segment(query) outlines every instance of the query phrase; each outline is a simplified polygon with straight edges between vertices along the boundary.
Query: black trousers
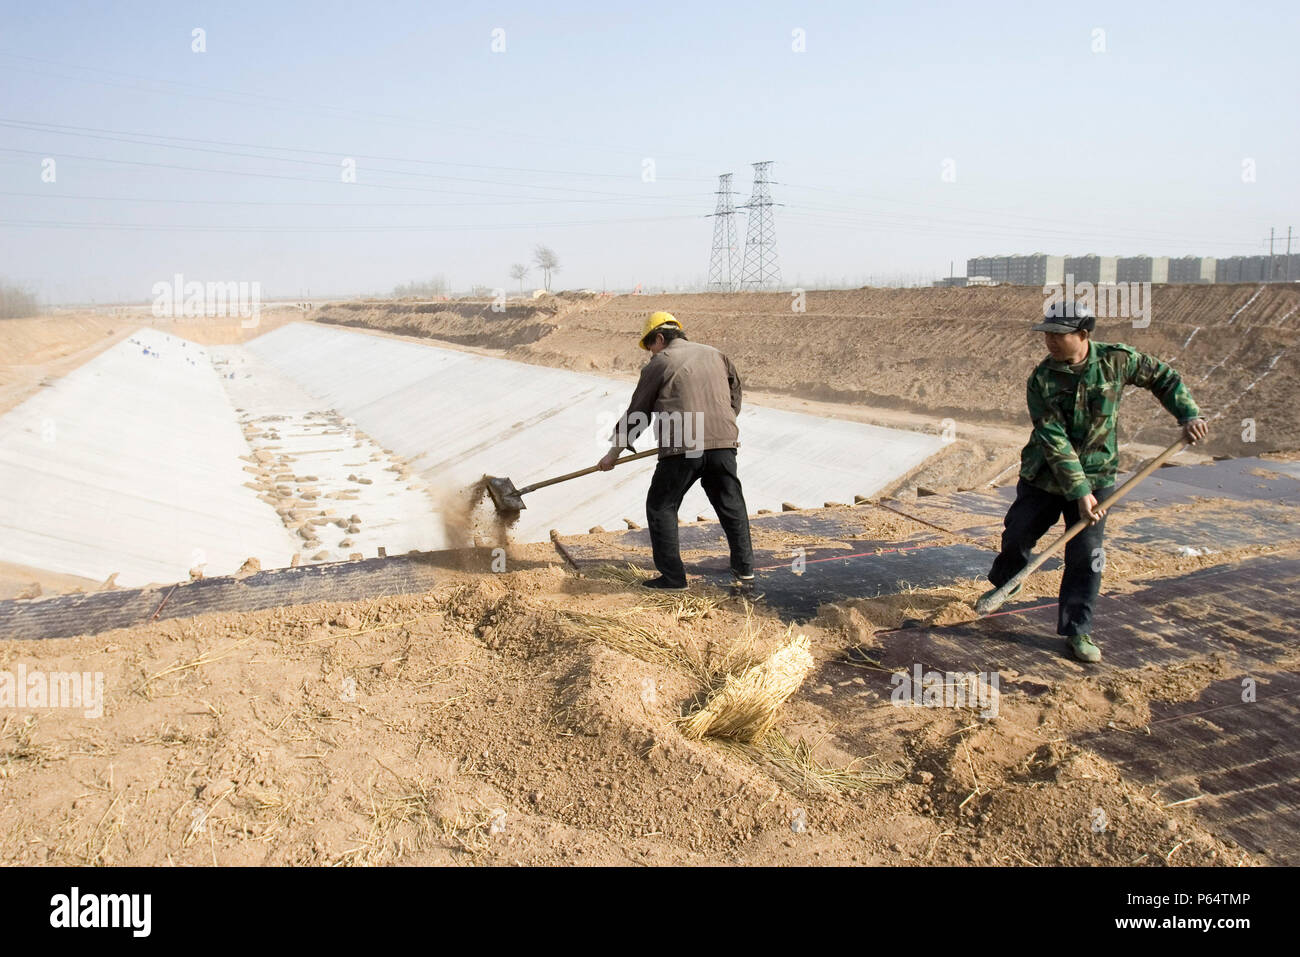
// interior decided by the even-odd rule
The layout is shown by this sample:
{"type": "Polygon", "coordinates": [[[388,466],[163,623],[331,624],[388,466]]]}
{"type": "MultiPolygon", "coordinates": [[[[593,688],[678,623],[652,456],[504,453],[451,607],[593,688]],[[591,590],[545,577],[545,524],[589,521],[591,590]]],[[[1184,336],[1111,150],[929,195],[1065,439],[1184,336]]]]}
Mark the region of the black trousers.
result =
{"type": "Polygon", "coordinates": [[[687,492],[698,479],[719,519],[730,548],[731,571],[740,576],[754,573],[748,514],[737,472],[735,449],[705,450],[700,456],[674,455],[660,458],[648,491],[646,509],[655,566],[665,579],[675,584],[686,584],[686,574],[679,552],[678,511],[687,492]]]}
{"type": "MultiPolygon", "coordinates": [[[[1064,516],[1067,529],[1080,519],[1077,502],[1047,492],[1022,479],[1017,484],[1017,496],[1005,518],[1000,552],[987,578],[996,587],[1001,587],[1029,563],[1035,543],[1064,516]]],[[[1090,634],[1093,609],[1099,592],[1104,564],[1103,541],[1105,518],[1067,542],[1064,555],[1065,566],[1060,589],[1057,633],[1063,636],[1090,634]]],[[[1093,494],[1101,504],[1113,492],[1113,486],[1094,490],[1093,494]]]]}

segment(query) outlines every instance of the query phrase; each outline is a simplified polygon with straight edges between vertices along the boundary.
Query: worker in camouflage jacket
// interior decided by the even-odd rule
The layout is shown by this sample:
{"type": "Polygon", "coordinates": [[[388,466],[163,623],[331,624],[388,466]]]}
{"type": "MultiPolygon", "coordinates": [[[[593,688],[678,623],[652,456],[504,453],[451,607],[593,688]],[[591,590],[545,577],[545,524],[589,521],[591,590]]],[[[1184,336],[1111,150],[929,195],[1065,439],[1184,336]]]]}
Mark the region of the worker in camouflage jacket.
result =
{"type": "Polygon", "coordinates": [[[1009,581],[1029,563],[1034,545],[1063,515],[1067,528],[1086,517],[1092,524],[1065,546],[1065,567],[1059,595],[1058,631],[1077,660],[1094,664],[1102,654],[1091,636],[1093,607],[1099,593],[1103,567],[1104,503],[1113,490],[1118,467],[1116,425],[1120,401],[1126,386],[1146,387],[1178,421],[1188,442],[1197,442],[1207,435],[1207,425],[1178,373],[1162,361],[1126,345],[1092,341],[1095,318],[1085,304],[1061,301],[1049,305],[1043,322],[1032,328],[1044,333],[1049,354],[1032,372],[1027,384],[1027,403],[1034,430],[1022,452],[1016,499],[1006,515],[1000,551],[987,578],[997,589],[1009,581]]]}

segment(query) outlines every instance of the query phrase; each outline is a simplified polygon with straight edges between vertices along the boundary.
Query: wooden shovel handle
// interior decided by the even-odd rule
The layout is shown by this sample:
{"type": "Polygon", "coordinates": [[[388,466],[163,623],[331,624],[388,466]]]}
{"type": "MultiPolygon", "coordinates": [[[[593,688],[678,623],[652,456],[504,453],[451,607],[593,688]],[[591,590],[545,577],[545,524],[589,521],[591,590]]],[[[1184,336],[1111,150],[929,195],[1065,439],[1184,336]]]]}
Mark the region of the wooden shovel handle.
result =
{"type": "MultiPolygon", "coordinates": [[[[990,611],[1001,605],[1005,598],[1019,586],[1021,582],[1040,567],[1044,562],[1064,548],[1066,544],[1090,525],[1090,521],[1084,517],[1059,537],[1046,549],[1033,558],[1029,564],[994,593],[983,606],[990,611]]],[[[1098,510],[1103,515],[1152,473],[1190,444],[1185,438],[1180,438],[1132,476],[1101,504],[1098,510]]]]}
{"type": "MultiPolygon", "coordinates": [[[[1098,513],[1104,516],[1113,506],[1166,461],[1187,446],[1186,439],[1180,439],[1132,476],[1099,506],[1098,513]]],[[[1022,579],[1035,570],[1064,547],[1067,543],[1090,525],[1090,521],[1086,518],[1080,520],[1055,541],[1052,545],[1033,560],[1015,579],[1022,579]]]]}
{"type": "MultiPolygon", "coordinates": [[[[559,483],[594,472],[599,470],[598,466],[591,466],[586,468],[532,484],[522,489],[518,490],[518,494],[522,495],[544,487],[559,483]]],[[[615,465],[624,463],[658,454],[658,447],[621,457],[615,461],[615,465]]]]}

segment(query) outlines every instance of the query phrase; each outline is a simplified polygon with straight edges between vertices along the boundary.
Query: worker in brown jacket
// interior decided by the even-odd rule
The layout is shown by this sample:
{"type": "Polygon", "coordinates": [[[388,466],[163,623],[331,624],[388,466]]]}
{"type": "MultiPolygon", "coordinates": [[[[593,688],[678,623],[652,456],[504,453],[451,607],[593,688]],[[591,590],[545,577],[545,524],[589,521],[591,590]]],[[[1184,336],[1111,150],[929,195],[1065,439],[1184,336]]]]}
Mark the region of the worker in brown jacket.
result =
{"type": "Polygon", "coordinates": [[[644,367],[626,413],[614,427],[610,450],[597,462],[600,470],[611,470],[618,458],[649,425],[652,412],[659,449],[658,464],[647,495],[647,520],[658,577],[643,583],[650,589],[685,590],[686,575],[679,551],[678,510],[686,493],[698,479],[719,519],[729,545],[731,573],[742,588],[754,578],[748,514],[736,468],[738,433],[736,418],[741,409],[742,385],[733,363],[716,348],[688,341],[677,318],[666,312],[654,312],[646,322],[639,345],[654,355],[644,367]]]}

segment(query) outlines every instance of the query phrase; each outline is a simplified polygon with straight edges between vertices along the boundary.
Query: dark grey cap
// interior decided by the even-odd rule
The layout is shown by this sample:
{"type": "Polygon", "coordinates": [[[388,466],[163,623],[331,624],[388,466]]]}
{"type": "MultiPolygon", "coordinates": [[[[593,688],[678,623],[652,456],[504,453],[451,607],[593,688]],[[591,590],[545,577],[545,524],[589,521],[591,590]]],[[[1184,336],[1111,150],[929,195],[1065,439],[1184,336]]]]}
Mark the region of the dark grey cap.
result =
{"type": "Polygon", "coordinates": [[[1043,321],[1033,327],[1032,331],[1067,334],[1082,331],[1092,331],[1095,326],[1095,315],[1085,303],[1059,300],[1051,303],[1045,308],[1043,321]]]}

